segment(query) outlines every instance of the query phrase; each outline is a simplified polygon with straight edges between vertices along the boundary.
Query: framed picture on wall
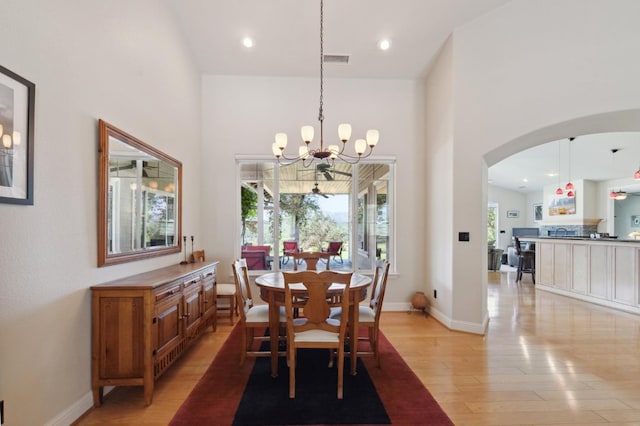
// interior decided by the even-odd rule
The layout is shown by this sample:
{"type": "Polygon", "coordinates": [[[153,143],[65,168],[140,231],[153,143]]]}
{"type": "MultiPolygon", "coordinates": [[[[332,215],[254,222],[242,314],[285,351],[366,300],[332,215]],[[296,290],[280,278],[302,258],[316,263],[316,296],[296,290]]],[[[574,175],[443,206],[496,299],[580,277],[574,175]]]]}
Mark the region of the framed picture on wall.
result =
{"type": "Polygon", "coordinates": [[[519,211],[517,210],[507,210],[506,214],[507,218],[518,218],[519,216],[519,211]]]}
{"type": "Polygon", "coordinates": [[[533,204],[533,220],[537,222],[542,221],[543,217],[543,204],[541,203],[536,203],[538,204],[533,204]]]}
{"type": "Polygon", "coordinates": [[[0,187],[0,202],[14,204],[33,205],[34,129],[34,119],[35,85],[0,65],[0,187]]]}

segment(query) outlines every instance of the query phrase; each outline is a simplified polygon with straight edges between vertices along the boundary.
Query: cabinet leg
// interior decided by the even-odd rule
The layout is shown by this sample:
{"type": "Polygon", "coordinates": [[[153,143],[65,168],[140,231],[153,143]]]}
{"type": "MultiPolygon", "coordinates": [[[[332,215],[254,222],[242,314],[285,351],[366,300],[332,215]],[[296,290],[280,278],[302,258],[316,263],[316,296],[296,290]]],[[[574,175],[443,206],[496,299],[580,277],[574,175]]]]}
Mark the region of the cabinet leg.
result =
{"type": "Polygon", "coordinates": [[[153,393],[154,391],[154,387],[153,383],[149,384],[145,384],[144,387],[144,397],[145,405],[148,406],[152,404],[153,393]]]}
{"type": "Polygon", "coordinates": [[[94,407],[97,407],[96,408],[101,406],[103,401],[103,387],[99,386],[100,387],[94,387],[93,390],[93,395],[94,407]]]}

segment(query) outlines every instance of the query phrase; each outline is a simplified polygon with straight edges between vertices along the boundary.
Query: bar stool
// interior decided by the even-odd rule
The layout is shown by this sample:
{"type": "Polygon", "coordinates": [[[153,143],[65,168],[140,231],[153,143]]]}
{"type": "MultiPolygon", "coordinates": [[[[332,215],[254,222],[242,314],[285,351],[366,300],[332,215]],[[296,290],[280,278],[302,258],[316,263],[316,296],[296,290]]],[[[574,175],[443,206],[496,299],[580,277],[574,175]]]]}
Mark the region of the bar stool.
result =
{"type": "Polygon", "coordinates": [[[530,273],[532,277],[533,284],[535,284],[535,250],[522,250],[519,238],[515,236],[515,247],[517,252],[518,258],[518,264],[516,282],[520,282],[522,278],[523,273],[530,273]]]}

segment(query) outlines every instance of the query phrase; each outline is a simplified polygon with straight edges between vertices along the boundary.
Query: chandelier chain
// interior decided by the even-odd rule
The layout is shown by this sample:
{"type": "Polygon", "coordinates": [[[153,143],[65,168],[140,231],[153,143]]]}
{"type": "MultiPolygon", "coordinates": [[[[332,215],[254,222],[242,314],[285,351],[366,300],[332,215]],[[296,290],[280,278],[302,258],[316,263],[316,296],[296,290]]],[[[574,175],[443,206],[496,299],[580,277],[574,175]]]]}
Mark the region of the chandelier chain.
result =
{"type": "Polygon", "coordinates": [[[298,156],[290,157],[285,155],[284,151],[287,145],[287,133],[276,133],[275,141],[272,145],[272,151],[280,164],[292,164],[301,161],[304,167],[309,167],[316,160],[333,164],[336,159],[346,163],[354,164],[367,157],[371,154],[379,139],[379,132],[375,129],[367,129],[366,139],[357,139],[354,144],[355,155],[349,155],[344,152],[346,144],[351,136],[351,124],[343,123],[338,126],[338,139],[343,145],[330,145],[325,149],[324,144],[324,130],[323,126],[324,116],[323,112],[324,100],[324,1],[320,0],[320,87],[318,119],[320,126],[320,139],[319,148],[313,148],[311,144],[313,137],[313,126],[303,126],[301,130],[302,138],[305,145],[299,146],[298,156]],[[281,160],[291,161],[286,163],[281,160]]]}
{"type": "Polygon", "coordinates": [[[324,82],[323,73],[324,56],[323,43],[324,45],[323,26],[324,19],[323,12],[323,0],[321,0],[320,3],[320,93],[319,114],[318,118],[320,122],[320,144],[322,150],[323,140],[323,122],[324,118],[323,113],[323,80],[324,82]]]}

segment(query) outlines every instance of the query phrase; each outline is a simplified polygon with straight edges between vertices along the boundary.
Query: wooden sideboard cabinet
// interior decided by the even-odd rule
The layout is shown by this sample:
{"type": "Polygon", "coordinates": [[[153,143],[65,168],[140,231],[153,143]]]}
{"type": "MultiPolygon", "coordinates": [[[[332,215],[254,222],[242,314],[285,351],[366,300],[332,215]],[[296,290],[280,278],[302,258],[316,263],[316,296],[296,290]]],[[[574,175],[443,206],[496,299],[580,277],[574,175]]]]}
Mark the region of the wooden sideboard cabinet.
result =
{"type": "Polygon", "coordinates": [[[218,262],[207,262],[171,266],[127,277],[91,287],[92,293],[92,385],[94,406],[99,407],[102,403],[104,386],[144,386],[144,400],[147,405],[151,404],[155,381],[203,332],[210,324],[215,331],[216,321],[216,270],[218,262]]]}

